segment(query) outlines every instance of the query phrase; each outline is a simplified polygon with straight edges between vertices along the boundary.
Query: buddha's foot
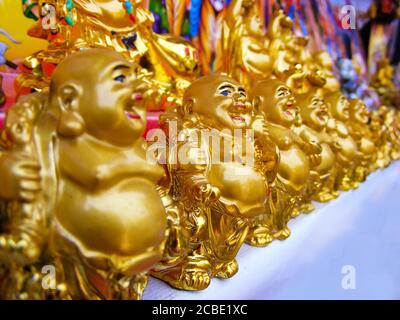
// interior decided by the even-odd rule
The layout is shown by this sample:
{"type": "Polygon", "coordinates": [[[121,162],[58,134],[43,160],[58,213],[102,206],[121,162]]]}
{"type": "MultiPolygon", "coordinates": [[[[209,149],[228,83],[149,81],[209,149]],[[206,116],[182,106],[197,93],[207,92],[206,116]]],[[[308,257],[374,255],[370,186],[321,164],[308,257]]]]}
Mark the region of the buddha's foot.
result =
{"type": "Polygon", "coordinates": [[[273,240],[273,238],[271,234],[270,229],[264,226],[259,225],[254,227],[250,230],[250,231],[246,239],[246,243],[253,246],[260,247],[264,247],[271,243],[273,240]]]}
{"type": "Polygon", "coordinates": [[[281,240],[285,240],[286,239],[290,236],[291,232],[289,228],[287,226],[285,227],[281,230],[277,232],[273,235],[275,239],[281,240]]]}
{"type": "Polygon", "coordinates": [[[211,281],[211,278],[207,270],[190,270],[188,271],[183,271],[182,273],[181,284],[179,287],[186,290],[190,290],[193,291],[198,290],[202,290],[206,289],[209,285],[211,281]]]}
{"type": "Polygon", "coordinates": [[[355,181],[354,181],[352,182],[351,183],[351,189],[357,189],[359,186],[359,182],[355,181]]]}
{"type": "Polygon", "coordinates": [[[339,190],[348,191],[352,189],[353,189],[353,182],[348,178],[350,177],[345,176],[340,180],[338,184],[338,188],[339,190]]]}
{"type": "Polygon", "coordinates": [[[338,197],[338,193],[336,192],[323,191],[314,196],[314,200],[318,201],[319,202],[328,202],[338,197]]]}
{"type": "Polygon", "coordinates": [[[206,289],[209,285],[211,281],[211,265],[205,256],[194,254],[192,256],[188,256],[185,261],[181,262],[173,267],[168,268],[164,268],[165,266],[160,266],[152,271],[153,276],[166,282],[173,287],[180,289],[193,291],[206,289]]]}
{"type": "Polygon", "coordinates": [[[225,279],[233,277],[238,271],[238,264],[236,260],[235,259],[230,261],[229,262],[222,265],[219,270],[216,274],[215,276],[219,278],[223,278],[225,279]]]}
{"type": "Polygon", "coordinates": [[[295,218],[299,216],[301,213],[301,212],[300,208],[296,207],[292,210],[290,217],[293,218],[295,218]]]}
{"type": "Polygon", "coordinates": [[[305,203],[301,204],[300,209],[299,207],[300,211],[300,212],[305,213],[310,213],[315,209],[314,205],[310,202],[307,203],[305,203]]]}

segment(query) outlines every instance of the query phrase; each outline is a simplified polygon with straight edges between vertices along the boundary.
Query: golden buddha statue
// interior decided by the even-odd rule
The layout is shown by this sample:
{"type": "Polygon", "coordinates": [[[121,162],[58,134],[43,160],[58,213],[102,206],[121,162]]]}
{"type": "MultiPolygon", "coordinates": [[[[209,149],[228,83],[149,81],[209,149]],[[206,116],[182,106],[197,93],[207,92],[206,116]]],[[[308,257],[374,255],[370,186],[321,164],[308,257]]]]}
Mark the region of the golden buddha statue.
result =
{"type": "Polygon", "coordinates": [[[272,62],[270,58],[268,48],[269,44],[269,40],[263,29],[257,8],[254,0],[233,0],[229,6],[223,21],[221,37],[221,50],[218,52],[220,63],[218,70],[227,73],[245,86],[245,88],[249,88],[256,82],[269,76],[272,71],[272,62]]]}
{"type": "Polygon", "coordinates": [[[310,175],[311,168],[320,164],[321,147],[314,141],[305,142],[292,129],[297,117],[298,109],[293,95],[289,87],[279,80],[273,79],[267,79],[256,84],[251,92],[251,97],[255,108],[264,118],[266,127],[272,140],[279,147],[280,158],[276,180],[272,186],[270,200],[270,209],[252,228],[247,240],[250,244],[258,246],[265,246],[274,239],[284,240],[291,234],[287,224],[297,206],[301,204],[310,175]]]}
{"type": "Polygon", "coordinates": [[[366,177],[373,169],[377,160],[377,150],[373,141],[373,137],[371,129],[369,125],[370,119],[370,114],[364,102],[360,99],[352,99],[350,102],[349,112],[350,116],[347,124],[350,133],[357,144],[358,149],[362,156],[360,162],[355,171],[354,179],[359,182],[365,181],[366,177]]]}
{"type": "Polygon", "coordinates": [[[372,76],[370,84],[371,87],[374,88],[380,97],[382,104],[391,107],[395,107],[397,103],[399,95],[398,90],[395,85],[393,79],[394,75],[394,71],[388,59],[384,58],[377,62],[377,69],[376,73],[372,76]]]}
{"type": "Polygon", "coordinates": [[[284,81],[295,71],[295,67],[298,61],[291,53],[288,49],[288,44],[294,40],[294,34],[292,30],[293,26],[293,21],[289,17],[284,14],[282,10],[279,10],[274,12],[268,25],[268,35],[271,41],[269,47],[269,52],[271,59],[273,62],[273,74],[278,78],[284,81]]]}
{"type": "Polygon", "coordinates": [[[48,50],[39,52],[25,61],[25,66],[33,70],[33,74],[21,76],[18,81],[20,87],[31,88],[39,91],[45,89],[49,82],[49,76],[46,72],[46,66],[56,65],[72,52],[88,48],[110,48],[122,54],[129,60],[140,64],[141,75],[152,84],[151,90],[153,99],[148,108],[156,108],[160,106],[155,104],[165,104],[168,96],[170,101],[179,101],[185,87],[196,77],[199,70],[197,53],[194,47],[188,42],[182,39],[168,35],[160,35],[153,32],[152,27],[154,20],[153,15],[141,6],[141,0],[131,0],[127,1],[115,0],[55,0],[45,1],[38,0],[42,11],[53,12],[57,13],[55,22],[45,16],[39,20],[35,26],[29,31],[30,35],[48,40],[49,44],[48,50]],[[47,29],[42,28],[47,23],[47,29]]]}
{"type": "Polygon", "coordinates": [[[162,258],[167,232],[167,214],[157,184],[164,176],[163,168],[146,160],[146,143],[142,137],[146,123],[146,111],[141,99],[135,99],[146,89],[141,80],[137,79],[134,66],[117,53],[103,49],[92,49],[73,54],[60,63],[52,77],[49,94],[36,94],[24,97],[20,104],[10,109],[4,136],[4,151],[0,158],[0,173],[5,179],[0,182],[0,193],[2,204],[1,262],[8,257],[8,276],[0,294],[7,296],[23,294],[27,298],[46,297],[54,292],[41,287],[12,286],[12,282],[32,283],[23,279],[38,279],[33,272],[26,271],[28,267],[40,273],[42,265],[56,265],[57,275],[55,281],[63,287],[61,298],[84,299],[140,299],[147,282],[147,271],[162,258]],[[21,257],[5,254],[5,250],[14,250],[21,257]],[[13,131],[17,132],[21,138],[15,140],[13,131]],[[22,267],[25,272],[22,276],[19,271],[22,267]]]}
{"type": "Polygon", "coordinates": [[[185,229],[189,231],[187,238],[188,252],[179,259],[165,260],[156,267],[152,274],[177,288],[189,290],[199,290],[207,288],[212,277],[230,278],[239,270],[235,258],[246,237],[251,223],[254,219],[267,211],[269,190],[269,181],[274,179],[277,156],[275,145],[266,143],[265,137],[254,134],[254,140],[249,134],[253,120],[252,111],[245,89],[237,82],[229,77],[221,75],[208,75],[197,80],[186,90],[180,121],[181,132],[177,146],[178,161],[169,160],[169,171],[173,181],[172,192],[173,198],[183,206],[181,222],[185,229]],[[209,140],[204,134],[211,135],[212,145],[209,140]]]}
{"type": "Polygon", "coordinates": [[[326,83],[326,77],[321,66],[317,64],[313,55],[307,47],[310,39],[306,36],[299,36],[294,33],[293,28],[293,21],[280,10],[274,13],[268,26],[268,34],[271,38],[271,42],[269,48],[269,54],[273,62],[273,75],[288,85],[295,94],[304,94],[308,92],[312,86],[323,87],[326,83]]]}
{"type": "Polygon", "coordinates": [[[340,90],[340,83],[337,79],[334,73],[333,69],[334,65],[334,60],[333,62],[332,58],[327,51],[319,51],[321,52],[317,52],[315,56],[312,56],[315,58],[315,62],[322,71],[324,73],[326,81],[325,85],[323,87],[325,91],[332,93],[336,92],[340,90]]]}
{"type": "Polygon", "coordinates": [[[390,152],[391,148],[391,144],[389,140],[389,135],[388,131],[389,129],[386,125],[384,121],[384,115],[387,111],[387,107],[382,106],[377,110],[371,111],[370,129],[372,133],[372,138],[373,142],[377,149],[377,159],[376,164],[373,164],[374,168],[372,169],[382,169],[387,167],[390,165],[391,159],[390,152]]]}
{"type": "Polygon", "coordinates": [[[382,118],[384,123],[387,130],[387,142],[389,149],[390,156],[392,160],[400,160],[400,113],[393,108],[385,107],[387,106],[382,106],[378,111],[382,118]]]}
{"type": "Polygon", "coordinates": [[[349,102],[342,93],[339,91],[334,93],[326,94],[325,99],[329,107],[329,111],[332,117],[329,119],[327,129],[328,134],[334,139],[334,143],[338,145],[338,151],[336,154],[336,162],[335,189],[346,191],[358,187],[358,183],[352,179],[353,173],[363,155],[359,152],[358,147],[347,126],[350,116],[350,107],[349,102]]]}
{"type": "Polygon", "coordinates": [[[327,126],[330,116],[328,111],[328,107],[319,89],[315,89],[303,95],[297,95],[296,98],[300,110],[301,122],[295,129],[299,136],[306,142],[316,141],[322,148],[321,157],[321,163],[310,171],[311,178],[308,184],[307,191],[307,199],[313,199],[320,202],[326,202],[338,197],[338,193],[334,190],[333,186],[330,182],[334,173],[336,159],[335,154],[339,148],[327,132],[327,126]]]}

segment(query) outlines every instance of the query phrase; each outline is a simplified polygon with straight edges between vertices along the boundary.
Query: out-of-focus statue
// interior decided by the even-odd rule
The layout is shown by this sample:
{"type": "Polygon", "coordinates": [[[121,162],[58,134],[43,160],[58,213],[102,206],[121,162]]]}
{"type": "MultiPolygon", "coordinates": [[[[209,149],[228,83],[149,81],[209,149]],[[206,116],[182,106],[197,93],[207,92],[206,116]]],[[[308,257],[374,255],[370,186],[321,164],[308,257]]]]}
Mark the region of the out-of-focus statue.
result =
{"type": "Polygon", "coordinates": [[[254,133],[254,137],[250,136],[253,120],[252,109],[245,90],[238,82],[229,77],[220,75],[211,75],[196,80],[185,92],[183,108],[179,117],[179,126],[182,130],[177,145],[178,161],[170,157],[168,164],[170,174],[172,178],[172,198],[183,205],[181,221],[184,228],[189,231],[187,236],[188,248],[187,253],[176,259],[164,260],[153,270],[153,275],[165,281],[174,287],[189,290],[199,290],[207,288],[212,277],[229,278],[235,275],[238,270],[238,265],[235,257],[244,241],[254,220],[268,211],[270,191],[269,183],[274,180],[276,173],[277,155],[276,146],[262,134],[254,133]]]}
{"type": "Polygon", "coordinates": [[[291,234],[287,224],[294,211],[304,200],[306,187],[310,177],[311,168],[320,164],[321,160],[321,146],[312,140],[306,142],[294,132],[293,127],[297,117],[298,109],[295,99],[289,87],[279,80],[275,79],[267,79],[257,83],[251,92],[251,98],[255,108],[263,116],[270,138],[279,148],[280,159],[276,178],[272,187],[272,193],[270,197],[270,211],[255,223],[247,240],[250,244],[258,246],[265,246],[274,239],[284,240],[291,234]]]}
{"type": "Polygon", "coordinates": [[[272,63],[269,53],[269,39],[263,30],[259,14],[254,0],[233,0],[229,6],[223,21],[221,40],[221,51],[219,52],[220,60],[219,71],[223,71],[236,79],[247,88],[250,88],[254,83],[267,77],[272,73],[272,63]]]}
{"type": "Polygon", "coordinates": [[[169,102],[180,102],[180,97],[187,85],[198,76],[199,68],[197,50],[189,43],[182,39],[168,35],[160,35],[153,32],[152,27],[155,18],[148,10],[143,8],[140,0],[50,0],[45,2],[38,1],[41,14],[35,26],[29,30],[30,36],[46,39],[49,43],[48,49],[37,53],[26,59],[25,66],[32,72],[19,78],[19,86],[39,91],[47,89],[49,82],[49,77],[55,66],[59,63],[68,55],[73,52],[89,48],[110,48],[124,55],[128,60],[137,62],[140,66],[140,76],[151,83],[150,94],[154,98],[147,108],[153,109],[163,107],[169,102]]]}

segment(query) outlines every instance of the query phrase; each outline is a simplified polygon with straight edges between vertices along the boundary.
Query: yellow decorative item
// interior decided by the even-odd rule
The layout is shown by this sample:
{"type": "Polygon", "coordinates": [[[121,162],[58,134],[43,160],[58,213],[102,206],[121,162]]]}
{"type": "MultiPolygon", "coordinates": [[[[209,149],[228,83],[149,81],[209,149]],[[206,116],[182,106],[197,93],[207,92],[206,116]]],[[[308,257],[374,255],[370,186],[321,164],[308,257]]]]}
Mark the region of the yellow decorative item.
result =
{"type": "Polygon", "coordinates": [[[110,48],[124,55],[128,60],[137,62],[140,66],[140,76],[150,83],[149,94],[154,98],[147,108],[153,109],[165,104],[167,99],[171,102],[179,103],[185,87],[196,78],[199,69],[197,52],[191,44],[184,40],[173,36],[156,34],[151,30],[155,19],[150,12],[142,7],[140,0],[131,0],[128,11],[124,0],[74,0],[72,9],[67,8],[68,0],[48,0],[46,4],[39,2],[41,8],[46,5],[49,11],[56,13],[56,27],[43,28],[43,19],[39,20],[35,26],[29,31],[31,36],[45,39],[49,41],[49,46],[47,50],[39,52],[27,60],[26,66],[33,69],[33,75],[25,76],[19,79],[19,86],[23,88],[30,87],[39,91],[43,90],[49,82],[49,77],[43,69],[48,64],[58,64],[68,55],[72,52],[88,48],[110,48]],[[28,61],[37,61],[35,68],[28,61]]]}
{"type": "Polygon", "coordinates": [[[146,161],[146,143],[142,137],[146,123],[146,111],[142,103],[138,103],[134,98],[146,89],[142,81],[137,78],[133,65],[112,50],[92,49],[71,55],[60,64],[52,77],[49,94],[34,94],[24,97],[8,111],[3,139],[3,149],[0,155],[0,183],[1,209],[0,262],[8,270],[0,288],[0,296],[4,298],[140,299],[147,282],[147,271],[162,258],[166,237],[167,217],[158,183],[164,175],[162,167],[146,161]],[[55,267],[57,288],[46,288],[41,286],[42,270],[43,266],[55,267]]]}
{"type": "Polygon", "coordinates": [[[335,153],[339,151],[340,147],[336,144],[332,138],[327,132],[327,126],[330,116],[327,105],[321,93],[321,90],[314,89],[306,94],[295,97],[300,108],[301,124],[294,129],[305,142],[316,142],[322,147],[321,158],[321,163],[312,170],[310,180],[307,187],[308,199],[313,199],[322,202],[326,202],[338,197],[338,193],[334,189],[332,182],[335,167],[336,159],[335,153]]]}
{"type": "Polygon", "coordinates": [[[207,288],[213,277],[230,278],[239,270],[235,258],[248,233],[249,227],[254,219],[268,211],[269,182],[274,180],[278,155],[275,146],[261,134],[255,134],[253,139],[247,136],[247,130],[251,129],[253,120],[252,111],[245,89],[237,82],[230,77],[219,75],[214,75],[201,78],[192,83],[185,93],[183,107],[178,117],[180,132],[180,138],[177,147],[178,154],[187,156],[184,162],[180,157],[176,165],[169,159],[169,170],[173,180],[172,198],[183,205],[181,223],[188,232],[187,239],[187,252],[178,259],[165,260],[153,271],[153,275],[165,281],[174,287],[189,290],[199,290],[207,288]],[[219,150],[206,139],[200,138],[205,132],[224,144],[219,150]],[[244,141],[245,149],[236,149],[237,140],[244,141]]]}
{"type": "Polygon", "coordinates": [[[292,130],[297,117],[298,109],[295,99],[289,87],[279,80],[273,79],[267,79],[256,84],[250,94],[255,108],[263,117],[271,139],[279,147],[280,159],[278,167],[277,177],[272,186],[272,194],[270,198],[270,211],[259,221],[253,227],[247,241],[252,245],[265,246],[274,238],[284,240],[291,234],[287,224],[297,206],[302,203],[305,192],[305,188],[309,180],[311,168],[320,164],[321,160],[321,147],[314,141],[305,142],[292,130]]]}
{"type": "Polygon", "coordinates": [[[380,60],[377,64],[377,70],[375,74],[371,78],[370,86],[375,89],[379,96],[383,105],[391,107],[396,107],[400,99],[399,97],[400,95],[394,83],[394,70],[390,63],[388,59],[385,58],[380,60]]]}
{"type": "Polygon", "coordinates": [[[358,149],[361,154],[361,158],[355,171],[354,179],[359,182],[364,182],[368,174],[372,172],[377,160],[377,149],[373,141],[373,135],[369,124],[370,120],[370,114],[364,102],[359,99],[354,99],[350,101],[350,109],[349,107],[350,115],[349,120],[347,123],[350,133],[357,144],[358,149]]]}
{"type": "Polygon", "coordinates": [[[341,92],[336,92],[334,93],[326,94],[325,99],[329,107],[329,111],[332,117],[328,122],[328,132],[334,140],[334,143],[338,145],[338,151],[336,154],[337,165],[336,166],[336,173],[334,185],[336,190],[342,190],[346,191],[358,187],[358,182],[353,179],[353,172],[361,160],[362,155],[359,151],[356,143],[349,131],[346,123],[347,123],[350,117],[350,106],[349,102],[341,92]]]}
{"type": "Polygon", "coordinates": [[[231,2],[226,13],[222,27],[221,42],[221,49],[218,53],[220,57],[220,64],[218,69],[228,74],[239,81],[248,89],[256,82],[269,76],[272,71],[272,62],[270,58],[268,48],[269,44],[269,40],[264,31],[254,0],[235,0],[231,2]]]}

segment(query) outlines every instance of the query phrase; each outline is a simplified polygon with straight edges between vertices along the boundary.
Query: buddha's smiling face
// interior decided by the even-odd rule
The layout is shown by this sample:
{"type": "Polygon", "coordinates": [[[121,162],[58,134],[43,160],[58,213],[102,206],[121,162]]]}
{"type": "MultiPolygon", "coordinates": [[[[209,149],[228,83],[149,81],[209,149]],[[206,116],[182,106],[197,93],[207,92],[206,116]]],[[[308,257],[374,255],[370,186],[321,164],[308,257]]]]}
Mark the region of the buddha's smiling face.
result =
{"type": "Polygon", "coordinates": [[[357,99],[356,101],[352,101],[350,111],[352,115],[352,118],[357,122],[361,124],[368,124],[370,116],[369,117],[369,112],[365,104],[362,100],[357,99]]]}
{"type": "Polygon", "coordinates": [[[268,121],[288,127],[293,125],[298,115],[299,110],[297,104],[297,103],[291,90],[286,84],[278,80],[274,80],[263,80],[256,84],[251,93],[255,106],[264,116],[268,121]]]}
{"type": "Polygon", "coordinates": [[[304,122],[310,125],[314,128],[319,130],[324,128],[326,126],[329,119],[328,107],[325,101],[321,95],[317,93],[308,96],[304,101],[301,106],[301,115],[304,122]]]}
{"type": "Polygon", "coordinates": [[[87,128],[93,136],[100,138],[104,137],[111,138],[114,143],[123,145],[133,143],[143,134],[146,123],[146,111],[141,102],[143,85],[140,81],[136,79],[136,75],[132,65],[122,59],[116,60],[103,68],[98,76],[96,83],[89,81],[84,86],[85,94],[80,105],[80,112],[85,122],[87,128]]]}
{"type": "Polygon", "coordinates": [[[239,129],[248,128],[252,122],[251,108],[251,104],[248,100],[247,94],[244,88],[234,80],[229,77],[220,75],[214,75],[201,78],[192,83],[185,93],[184,100],[184,105],[190,105],[190,110],[186,111],[195,114],[206,124],[219,129],[239,129]]]}
{"type": "Polygon", "coordinates": [[[215,104],[216,118],[221,125],[227,128],[233,129],[238,128],[245,128],[249,127],[251,120],[250,108],[249,105],[246,92],[244,88],[235,82],[222,82],[217,88],[214,94],[213,103],[215,104]]]}
{"type": "Polygon", "coordinates": [[[349,119],[350,115],[350,106],[349,102],[346,97],[342,94],[337,94],[332,98],[330,99],[329,103],[330,109],[330,111],[333,117],[339,120],[346,121],[349,119]]]}

